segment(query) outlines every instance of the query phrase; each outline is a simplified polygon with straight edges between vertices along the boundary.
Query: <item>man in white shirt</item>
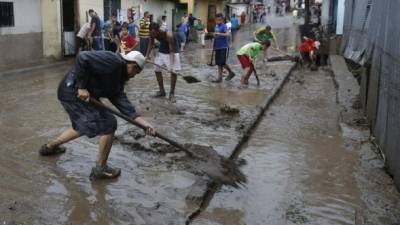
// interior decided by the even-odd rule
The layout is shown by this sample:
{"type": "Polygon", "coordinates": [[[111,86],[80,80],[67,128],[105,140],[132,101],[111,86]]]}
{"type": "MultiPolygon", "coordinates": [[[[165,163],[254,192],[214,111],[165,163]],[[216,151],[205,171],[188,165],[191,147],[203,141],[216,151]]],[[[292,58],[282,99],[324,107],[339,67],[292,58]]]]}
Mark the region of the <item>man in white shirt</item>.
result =
{"type": "Polygon", "coordinates": [[[76,36],[76,54],[78,54],[80,50],[85,50],[87,46],[86,41],[87,34],[88,34],[91,28],[90,23],[87,22],[82,26],[76,36]]]}

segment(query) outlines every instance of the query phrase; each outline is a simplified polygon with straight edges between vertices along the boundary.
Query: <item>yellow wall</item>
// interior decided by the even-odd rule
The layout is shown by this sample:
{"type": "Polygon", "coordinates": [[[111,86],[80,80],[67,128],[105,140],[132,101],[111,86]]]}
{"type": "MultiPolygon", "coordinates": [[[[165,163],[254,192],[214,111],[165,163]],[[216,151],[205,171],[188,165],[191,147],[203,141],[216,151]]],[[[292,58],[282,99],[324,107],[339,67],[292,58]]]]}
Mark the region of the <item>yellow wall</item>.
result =
{"type": "Polygon", "coordinates": [[[202,20],[203,24],[206,24],[207,23],[208,9],[208,0],[198,0],[198,4],[199,10],[198,9],[199,14],[198,17],[202,20]]]}
{"type": "Polygon", "coordinates": [[[61,32],[60,1],[48,0],[41,0],[42,23],[42,27],[43,53],[44,57],[51,57],[57,59],[62,58],[62,51],[61,32]]]}

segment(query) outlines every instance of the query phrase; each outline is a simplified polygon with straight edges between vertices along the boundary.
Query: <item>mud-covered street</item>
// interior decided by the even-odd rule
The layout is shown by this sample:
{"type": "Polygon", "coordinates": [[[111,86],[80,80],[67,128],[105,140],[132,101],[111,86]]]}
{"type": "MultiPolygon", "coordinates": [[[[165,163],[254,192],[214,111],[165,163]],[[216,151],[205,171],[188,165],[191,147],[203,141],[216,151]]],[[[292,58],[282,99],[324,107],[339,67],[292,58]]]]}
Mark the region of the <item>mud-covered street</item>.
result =
{"type": "MultiPolygon", "coordinates": [[[[247,177],[247,183],[237,188],[227,186],[213,185],[214,189],[210,189],[210,180],[199,168],[198,162],[156,138],[145,136],[141,130],[120,119],[109,160],[109,164],[122,168],[122,175],[115,181],[90,181],[89,175],[98,153],[97,139],[81,138],[66,145],[67,153],[54,157],[40,157],[37,150],[42,145],[70,126],[70,121],[56,97],[57,85],[71,65],[71,61],[65,65],[4,76],[0,77],[1,91],[0,144],[0,224],[46,225],[55,224],[87,224],[106,225],[110,224],[165,225],[193,224],[200,225],[331,224],[380,224],[389,225],[400,224],[400,195],[389,176],[385,173],[382,160],[376,154],[368,140],[369,131],[364,128],[348,128],[354,132],[345,132],[340,124],[335,80],[328,66],[315,71],[297,68],[290,72],[296,63],[290,61],[262,62],[256,64],[262,85],[257,86],[255,78],[251,76],[249,87],[240,87],[241,68],[234,53],[244,44],[251,41],[252,31],[263,24],[245,26],[239,31],[228,60],[237,75],[232,81],[215,84],[210,81],[216,77],[217,68],[208,66],[211,54],[209,43],[206,48],[201,48],[198,44],[190,43],[182,56],[182,74],[191,74],[203,82],[189,84],[178,78],[176,94],[177,103],[172,104],[166,99],[157,99],[150,97],[157,89],[153,66],[147,65],[144,71],[129,82],[126,88],[127,95],[142,116],[150,121],[160,132],[182,143],[192,143],[204,146],[211,146],[221,155],[229,157],[238,143],[258,116],[267,99],[275,98],[238,156],[238,160],[247,162],[240,168],[247,177]],[[238,114],[224,111],[227,107],[238,109],[238,114]]],[[[298,28],[290,16],[282,17],[268,17],[268,22],[276,33],[282,49],[291,52],[296,50],[299,40],[298,28]]],[[[269,57],[279,56],[278,52],[270,50],[269,57]]]]}

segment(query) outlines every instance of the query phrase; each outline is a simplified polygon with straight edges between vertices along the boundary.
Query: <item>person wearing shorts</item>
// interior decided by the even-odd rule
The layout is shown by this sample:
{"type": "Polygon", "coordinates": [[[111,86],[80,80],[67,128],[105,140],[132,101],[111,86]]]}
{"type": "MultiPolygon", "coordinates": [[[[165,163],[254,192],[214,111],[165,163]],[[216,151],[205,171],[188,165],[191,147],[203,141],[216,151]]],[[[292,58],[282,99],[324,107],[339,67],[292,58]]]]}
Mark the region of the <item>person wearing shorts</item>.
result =
{"type": "Polygon", "coordinates": [[[96,166],[92,168],[90,177],[96,179],[110,179],[118,177],[122,169],[110,167],[107,162],[111,149],[115,131],[117,128],[117,120],[112,114],[105,110],[97,107],[90,103],[90,99],[95,99],[100,101],[100,98],[106,98],[122,113],[128,116],[138,123],[146,127],[146,134],[155,135],[155,129],[136,112],[135,108],[129,100],[124,91],[124,87],[127,81],[132,78],[144,68],[145,58],[140,52],[132,51],[127,54],[118,54],[108,51],[82,51],[76,57],[75,64],[64,77],[60,83],[58,89],[58,98],[61,104],[69,116],[72,126],[55,139],[42,146],[39,150],[40,156],[46,156],[55,155],[66,151],[61,145],[82,136],[87,136],[88,138],[99,137],[99,152],[96,166]]]}
{"type": "Polygon", "coordinates": [[[254,62],[260,55],[263,50],[263,49],[268,48],[269,44],[268,40],[261,43],[257,42],[255,42],[249,43],[240,48],[237,54],[238,59],[241,65],[243,70],[243,74],[241,80],[241,84],[244,85],[248,85],[248,81],[250,76],[254,71],[254,62]]]}
{"type": "Polygon", "coordinates": [[[260,28],[255,31],[254,34],[254,41],[261,43],[268,41],[269,44],[268,47],[263,50],[263,61],[266,62],[268,57],[267,50],[270,46],[273,41],[277,49],[279,49],[279,46],[276,37],[276,35],[272,32],[271,27],[269,25],[264,28],[260,28]]]}
{"type": "Polygon", "coordinates": [[[316,64],[316,52],[319,48],[320,46],[320,42],[315,40],[312,38],[303,37],[304,41],[299,45],[299,49],[301,58],[301,63],[306,62],[308,63],[308,67],[310,67],[314,65],[315,68],[316,64]]]}
{"type": "MultiPolygon", "coordinates": [[[[174,72],[181,71],[180,56],[180,49],[182,41],[178,33],[169,31],[167,32],[161,30],[159,23],[150,23],[150,50],[149,55],[154,47],[155,38],[160,43],[158,52],[155,59],[155,63],[161,66],[166,66],[170,72],[171,84],[170,86],[169,101],[175,102],[175,88],[176,84],[177,76],[174,72]]],[[[163,80],[162,71],[159,66],[155,66],[155,71],[157,82],[159,87],[159,91],[153,97],[165,97],[166,95],[163,80]]]]}
{"type": "Polygon", "coordinates": [[[212,82],[218,83],[222,82],[223,75],[223,71],[224,67],[227,71],[228,69],[229,74],[226,80],[228,80],[232,79],[235,75],[235,73],[234,73],[226,62],[228,57],[229,51],[229,45],[228,38],[230,34],[226,25],[224,22],[223,16],[220,12],[215,16],[216,24],[214,35],[213,48],[215,52],[215,63],[218,67],[218,78],[212,82]]]}

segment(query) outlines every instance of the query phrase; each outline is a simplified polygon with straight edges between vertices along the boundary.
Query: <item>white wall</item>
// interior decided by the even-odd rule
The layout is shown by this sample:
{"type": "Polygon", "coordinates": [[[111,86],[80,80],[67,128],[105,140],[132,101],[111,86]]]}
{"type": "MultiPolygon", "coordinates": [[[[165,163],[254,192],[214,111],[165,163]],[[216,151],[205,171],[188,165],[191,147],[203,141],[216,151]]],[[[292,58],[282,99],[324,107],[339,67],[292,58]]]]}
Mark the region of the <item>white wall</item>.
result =
{"type": "MultiPolygon", "coordinates": [[[[144,12],[148,11],[152,14],[155,21],[156,22],[159,17],[163,15],[167,15],[167,19],[168,29],[171,30],[172,22],[172,11],[175,7],[175,6],[174,2],[170,1],[160,0],[146,0],[148,1],[140,0],[122,0],[121,3],[121,9],[126,11],[129,8],[133,6],[137,7],[139,3],[141,6],[141,13],[140,17],[142,17],[144,12]]],[[[138,14],[139,13],[136,9],[136,13],[138,14]]]]}
{"type": "Polygon", "coordinates": [[[240,16],[242,12],[245,12],[247,15],[247,9],[248,5],[244,4],[235,4],[233,10],[232,8],[232,13],[234,13],[237,15],[235,16],[240,16]]]}
{"type": "Polygon", "coordinates": [[[336,34],[338,35],[342,35],[343,33],[344,18],[345,8],[345,0],[339,0],[338,2],[337,19],[336,34]]]}
{"type": "Polygon", "coordinates": [[[329,22],[329,18],[330,10],[329,12],[330,6],[330,0],[323,0],[322,7],[322,9],[321,22],[324,28],[326,28],[329,22]]]}
{"type": "Polygon", "coordinates": [[[82,26],[84,23],[89,22],[90,22],[90,18],[87,14],[89,9],[93,9],[98,15],[101,19],[104,19],[104,11],[103,0],[80,0],[79,3],[79,9],[80,25],[82,26]]]}
{"type": "Polygon", "coordinates": [[[41,0],[4,0],[7,2],[14,2],[14,27],[0,27],[0,35],[10,34],[14,34],[33,33],[42,31],[41,15],[41,0]]]}

